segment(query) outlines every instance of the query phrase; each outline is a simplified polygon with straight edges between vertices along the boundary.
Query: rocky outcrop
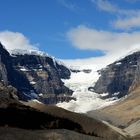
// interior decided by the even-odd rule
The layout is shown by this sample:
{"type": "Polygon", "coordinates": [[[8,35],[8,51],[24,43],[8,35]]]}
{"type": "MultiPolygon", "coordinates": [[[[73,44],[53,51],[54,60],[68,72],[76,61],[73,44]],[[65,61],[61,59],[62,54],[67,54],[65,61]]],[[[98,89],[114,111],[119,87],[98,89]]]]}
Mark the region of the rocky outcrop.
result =
{"type": "Polygon", "coordinates": [[[81,70],[75,69],[71,69],[71,71],[75,73],[82,72],[87,73],[91,73],[92,70],[90,69],[85,69],[81,70]]]}
{"type": "Polygon", "coordinates": [[[0,44],[0,76],[1,74],[0,79],[5,85],[11,85],[16,88],[18,88],[16,89],[20,92],[25,92],[28,90],[25,90],[25,88],[29,90],[33,89],[32,88],[27,79],[24,75],[15,69],[12,61],[12,58],[5,48],[1,45],[3,44],[0,44]]]}
{"type": "Polygon", "coordinates": [[[19,92],[19,98],[23,100],[28,100],[34,98],[36,98],[41,101],[47,103],[56,103],[63,100],[63,101],[67,101],[71,99],[71,97],[72,91],[65,87],[63,81],[62,83],[61,78],[66,79],[70,77],[70,70],[68,69],[62,64],[57,63],[57,61],[52,58],[48,56],[39,55],[31,54],[21,54],[23,55],[18,54],[14,55],[10,55],[0,43],[0,79],[3,83],[7,85],[11,85],[16,88],[19,92]],[[62,97],[64,98],[60,98],[60,94],[62,97]],[[50,100],[48,102],[48,99],[52,99],[50,100]]]}
{"type": "Polygon", "coordinates": [[[132,84],[130,88],[129,87],[129,92],[132,92],[140,86],[140,58],[137,63],[137,66],[134,79],[132,84]]]}
{"type": "Polygon", "coordinates": [[[101,75],[93,88],[95,92],[100,93],[109,93],[109,97],[116,96],[120,98],[121,97],[126,95],[132,87],[132,85],[135,86],[138,81],[139,74],[140,72],[139,68],[140,58],[140,52],[136,52],[132,54],[128,56],[127,56],[124,58],[109,65],[104,69],[100,70],[99,73],[101,75]]]}
{"type": "Polygon", "coordinates": [[[16,89],[14,87],[10,86],[6,86],[4,83],[0,82],[0,108],[4,108],[8,106],[10,103],[14,102],[18,102],[18,93],[16,89]]]}
{"type": "Polygon", "coordinates": [[[9,74],[8,71],[10,69],[12,69],[12,66],[10,62],[11,62],[9,53],[8,53],[2,45],[0,42],[0,80],[4,82],[6,84],[8,84],[8,75],[10,75],[11,71],[9,74]]]}

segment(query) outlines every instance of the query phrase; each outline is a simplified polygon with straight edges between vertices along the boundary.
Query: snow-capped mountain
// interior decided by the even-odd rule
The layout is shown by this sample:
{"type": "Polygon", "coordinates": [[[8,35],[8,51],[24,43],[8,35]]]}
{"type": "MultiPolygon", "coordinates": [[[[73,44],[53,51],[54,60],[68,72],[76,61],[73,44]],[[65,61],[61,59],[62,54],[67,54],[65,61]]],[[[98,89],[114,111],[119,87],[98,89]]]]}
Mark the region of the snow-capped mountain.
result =
{"type": "Polygon", "coordinates": [[[33,49],[35,50],[32,49],[32,50],[15,49],[11,50],[7,50],[10,54],[10,55],[14,57],[14,56],[21,55],[33,55],[45,57],[48,57],[53,60],[54,65],[55,67],[58,63],[58,65],[62,65],[66,67],[64,63],[60,60],[59,60],[45,52],[33,49]]]}
{"type": "Polygon", "coordinates": [[[7,85],[11,85],[16,88],[19,92],[19,98],[23,100],[36,99],[42,102],[47,103],[56,103],[59,101],[63,101],[67,100],[68,102],[71,98],[70,96],[73,92],[66,87],[65,87],[61,79],[61,78],[66,79],[70,77],[70,70],[67,68],[61,63],[56,61],[56,59],[52,57],[48,56],[48,55],[38,51],[30,51],[32,50],[26,51],[21,50],[23,51],[18,50],[13,53],[10,55],[6,49],[4,48],[2,44],[0,44],[0,80],[7,85]]]}
{"type": "Polygon", "coordinates": [[[9,54],[1,44],[0,49],[1,49],[0,54],[1,57],[0,62],[1,67],[0,72],[0,80],[6,84],[14,86],[19,92],[20,99],[24,100],[37,99],[37,100],[47,104],[50,103],[59,103],[56,105],[72,111],[84,113],[91,110],[95,110],[109,105],[117,101],[122,97],[125,97],[133,87],[137,84],[138,80],[138,75],[140,59],[140,52],[136,52],[129,55],[111,64],[106,67],[99,70],[97,68],[101,67],[96,64],[83,64],[80,66],[72,65],[68,68],[67,63],[63,64],[62,62],[57,60],[53,57],[45,53],[35,50],[12,50],[9,54]]]}

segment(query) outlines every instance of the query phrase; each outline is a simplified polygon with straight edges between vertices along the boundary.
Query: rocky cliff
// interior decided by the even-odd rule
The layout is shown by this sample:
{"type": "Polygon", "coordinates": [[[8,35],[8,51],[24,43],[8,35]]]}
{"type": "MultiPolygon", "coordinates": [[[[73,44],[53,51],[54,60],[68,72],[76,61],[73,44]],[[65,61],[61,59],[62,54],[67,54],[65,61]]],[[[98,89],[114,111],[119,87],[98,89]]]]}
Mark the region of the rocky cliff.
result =
{"type": "Polygon", "coordinates": [[[39,100],[46,103],[56,103],[60,101],[67,101],[71,99],[70,95],[72,94],[72,91],[65,87],[63,81],[62,83],[61,78],[66,79],[70,77],[70,71],[63,64],[59,63],[54,59],[53,58],[46,55],[25,54],[18,54],[10,55],[7,51],[3,46],[4,45],[0,44],[0,79],[3,83],[7,85],[11,85],[16,88],[19,92],[20,94],[18,95],[20,99],[25,100],[37,98],[39,100]]]}
{"type": "Polygon", "coordinates": [[[99,71],[100,76],[98,80],[93,88],[95,92],[100,93],[108,93],[110,94],[106,97],[112,97],[116,96],[120,98],[120,97],[124,96],[129,93],[130,90],[135,87],[138,82],[140,78],[140,74],[139,76],[140,71],[139,67],[140,61],[140,52],[136,52],[132,54],[127,56],[124,58],[109,65],[105,68],[99,71]]]}

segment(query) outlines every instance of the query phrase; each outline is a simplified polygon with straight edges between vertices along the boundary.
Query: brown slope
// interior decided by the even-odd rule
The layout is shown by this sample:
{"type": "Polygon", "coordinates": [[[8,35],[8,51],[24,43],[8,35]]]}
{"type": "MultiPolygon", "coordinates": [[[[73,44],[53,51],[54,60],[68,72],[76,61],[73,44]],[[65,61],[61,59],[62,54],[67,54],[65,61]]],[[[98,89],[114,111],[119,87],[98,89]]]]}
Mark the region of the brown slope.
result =
{"type": "Polygon", "coordinates": [[[138,135],[134,137],[133,140],[140,140],[140,135],[138,135]]]}
{"type": "Polygon", "coordinates": [[[108,121],[113,124],[117,126],[123,127],[127,127],[127,126],[140,119],[140,88],[138,88],[132,92],[127,98],[121,101],[120,101],[113,105],[105,108],[98,111],[92,111],[88,112],[88,115],[94,117],[94,116],[99,119],[101,119],[107,121],[108,121]]]}
{"type": "Polygon", "coordinates": [[[69,120],[70,120],[79,124],[80,124],[80,125],[85,133],[87,134],[94,135],[98,137],[99,137],[110,140],[119,140],[124,139],[126,138],[105,124],[101,122],[86,116],[87,115],[82,114],[74,113],[55,106],[48,106],[43,104],[33,103],[31,102],[26,104],[27,106],[27,104],[32,107],[40,110],[43,112],[47,112],[47,113],[57,117],[66,118],[69,120]]]}
{"type": "Polygon", "coordinates": [[[95,137],[82,134],[72,131],[64,129],[60,129],[44,130],[28,130],[16,128],[14,128],[6,127],[8,128],[0,127],[0,140],[102,140],[104,139],[95,137]]]}
{"type": "Polygon", "coordinates": [[[22,105],[15,103],[11,103],[5,108],[0,108],[0,126],[5,126],[17,127],[27,129],[67,129],[79,132],[84,133],[80,125],[79,124],[65,118],[62,118],[56,117],[47,113],[44,113],[30,107],[22,105]]]}
{"type": "Polygon", "coordinates": [[[134,123],[130,125],[126,128],[125,127],[125,131],[131,135],[131,136],[135,136],[140,134],[140,120],[139,120],[134,123]]]}

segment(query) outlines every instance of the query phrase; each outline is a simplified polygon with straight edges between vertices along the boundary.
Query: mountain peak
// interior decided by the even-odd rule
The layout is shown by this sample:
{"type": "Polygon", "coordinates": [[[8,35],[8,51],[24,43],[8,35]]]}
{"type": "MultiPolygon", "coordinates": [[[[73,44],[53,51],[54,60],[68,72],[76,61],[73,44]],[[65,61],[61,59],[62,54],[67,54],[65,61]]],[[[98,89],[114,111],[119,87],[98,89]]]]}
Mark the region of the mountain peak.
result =
{"type": "Polygon", "coordinates": [[[0,55],[7,56],[5,55],[9,56],[9,53],[1,42],[0,43],[0,55]]]}

